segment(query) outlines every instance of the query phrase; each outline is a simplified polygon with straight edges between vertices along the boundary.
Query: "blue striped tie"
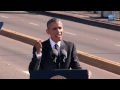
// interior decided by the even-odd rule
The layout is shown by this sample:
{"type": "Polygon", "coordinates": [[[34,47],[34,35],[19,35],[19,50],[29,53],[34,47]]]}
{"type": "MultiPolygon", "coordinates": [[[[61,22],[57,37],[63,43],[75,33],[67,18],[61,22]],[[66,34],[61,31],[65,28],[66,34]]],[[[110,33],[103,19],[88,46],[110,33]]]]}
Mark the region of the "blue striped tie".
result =
{"type": "Polygon", "coordinates": [[[58,45],[56,44],[55,43],[55,48],[58,52],[58,47],[57,49],[58,45]]]}

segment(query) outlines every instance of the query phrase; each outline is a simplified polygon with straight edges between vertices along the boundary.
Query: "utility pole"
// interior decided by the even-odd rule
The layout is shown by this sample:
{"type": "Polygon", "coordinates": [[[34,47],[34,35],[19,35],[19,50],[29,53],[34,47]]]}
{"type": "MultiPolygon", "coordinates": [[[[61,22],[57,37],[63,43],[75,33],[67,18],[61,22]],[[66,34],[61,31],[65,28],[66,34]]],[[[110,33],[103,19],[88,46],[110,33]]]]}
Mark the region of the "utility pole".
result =
{"type": "Polygon", "coordinates": [[[104,11],[101,11],[101,18],[105,17],[104,16],[104,11]]]}

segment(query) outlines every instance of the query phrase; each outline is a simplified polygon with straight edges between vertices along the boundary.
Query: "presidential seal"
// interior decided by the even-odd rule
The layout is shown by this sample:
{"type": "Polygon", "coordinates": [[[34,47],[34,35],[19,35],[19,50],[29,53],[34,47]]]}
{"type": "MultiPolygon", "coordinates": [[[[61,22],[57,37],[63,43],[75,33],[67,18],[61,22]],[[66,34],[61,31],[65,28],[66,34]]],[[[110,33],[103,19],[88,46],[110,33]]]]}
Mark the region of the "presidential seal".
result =
{"type": "Polygon", "coordinates": [[[68,79],[66,77],[59,75],[55,75],[57,76],[53,76],[49,79],[68,79]]]}

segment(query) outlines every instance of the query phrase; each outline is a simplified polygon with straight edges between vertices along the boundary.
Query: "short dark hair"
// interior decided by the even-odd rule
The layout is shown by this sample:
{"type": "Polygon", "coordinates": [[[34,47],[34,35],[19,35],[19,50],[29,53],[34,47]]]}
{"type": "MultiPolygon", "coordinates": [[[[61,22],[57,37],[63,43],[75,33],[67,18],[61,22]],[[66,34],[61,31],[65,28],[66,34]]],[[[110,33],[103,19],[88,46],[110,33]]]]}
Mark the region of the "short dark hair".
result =
{"type": "Polygon", "coordinates": [[[53,22],[62,21],[60,19],[56,18],[51,18],[47,23],[47,28],[49,28],[51,23],[53,22]]]}

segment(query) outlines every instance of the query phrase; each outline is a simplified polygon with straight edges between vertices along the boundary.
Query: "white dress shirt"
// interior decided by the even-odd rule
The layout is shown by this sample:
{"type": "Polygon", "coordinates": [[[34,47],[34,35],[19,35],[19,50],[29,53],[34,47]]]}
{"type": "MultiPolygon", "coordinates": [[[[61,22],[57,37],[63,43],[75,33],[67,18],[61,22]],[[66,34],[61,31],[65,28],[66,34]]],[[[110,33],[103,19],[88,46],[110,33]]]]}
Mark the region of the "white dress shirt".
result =
{"type": "MultiPolygon", "coordinates": [[[[56,43],[50,38],[49,37],[51,47],[52,49],[55,48],[55,44],[59,45],[58,46],[58,51],[60,54],[60,45],[61,41],[60,41],[57,43],[56,43]]],[[[42,55],[42,53],[38,54],[37,55],[37,51],[35,52],[36,54],[37,59],[39,59],[42,55]]]]}

